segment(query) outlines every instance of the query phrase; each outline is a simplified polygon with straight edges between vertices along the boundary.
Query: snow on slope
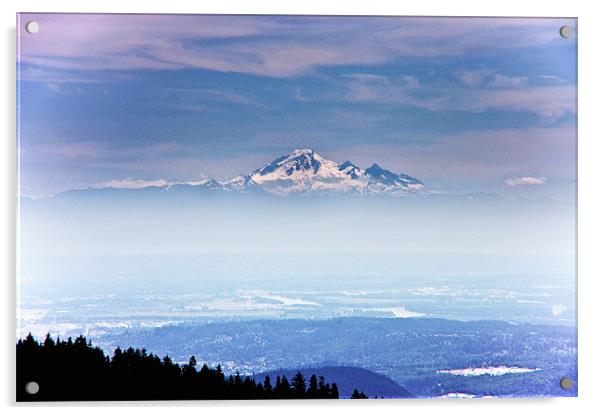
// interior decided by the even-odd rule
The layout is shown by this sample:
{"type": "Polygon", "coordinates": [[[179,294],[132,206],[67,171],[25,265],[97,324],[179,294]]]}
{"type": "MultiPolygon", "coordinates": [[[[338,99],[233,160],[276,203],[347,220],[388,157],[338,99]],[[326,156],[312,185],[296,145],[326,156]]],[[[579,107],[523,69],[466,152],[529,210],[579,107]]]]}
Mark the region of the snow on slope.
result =
{"type": "Polygon", "coordinates": [[[382,168],[376,164],[365,170],[354,165],[349,161],[339,164],[323,157],[311,149],[298,149],[285,156],[280,157],[270,163],[246,176],[242,175],[224,182],[225,186],[238,190],[253,186],[257,186],[268,192],[282,195],[304,193],[340,193],[363,194],[393,194],[398,195],[414,193],[421,190],[423,186],[422,182],[404,174],[396,174],[382,168]]]}
{"type": "Polygon", "coordinates": [[[281,194],[314,191],[356,192],[364,190],[367,186],[367,180],[363,177],[354,180],[346,171],[339,170],[339,165],[335,162],[324,158],[312,150],[304,149],[294,151],[284,158],[280,158],[252,173],[250,177],[253,182],[261,186],[268,191],[281,194]]]}
{"type": "Polygon", "coordinates": [[[289,154],[280,157],[247,175],[240,175],[230,179],[219,181],[207,178],[195,182],[140,181],[131,180],[106,182],[103,187],[137,189],[147,187],[161,187],[168,190],[180,186],[198,187],[221,190],[234,191],[245,191],[256,189],[278,195],[301,194],[333,194],[376,195],[386,194],[400,196],[420,193],[424,186],[421,181],[405,174],[397,174],[374,164],[365,170],[348,161],[339,164],[323,157],[311,149],[297,149],[289,154]],[[113,186],[112,183],[118,183],[120,186],[113,186]],[[128,187],[131,182],[135,186],[128,187]]]}

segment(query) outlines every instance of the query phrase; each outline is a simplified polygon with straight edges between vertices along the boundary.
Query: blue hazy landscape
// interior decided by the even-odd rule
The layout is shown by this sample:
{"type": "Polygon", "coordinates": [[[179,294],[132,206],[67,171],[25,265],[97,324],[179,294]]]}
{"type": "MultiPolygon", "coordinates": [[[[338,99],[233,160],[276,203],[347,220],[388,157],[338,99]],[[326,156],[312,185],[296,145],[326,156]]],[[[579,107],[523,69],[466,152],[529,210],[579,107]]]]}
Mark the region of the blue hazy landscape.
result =
{"type": "Polygon", "coordinates": [[[36,19],[44,36],[20,34],[18,51],[19,195],[17,338],[83,335],[109,354],[116,348],[138,347],[185,364],[193,354],[197,362],[261,380],[267,375],[320,374],[339,385],[342,398],[359,388],[370,398],[577,396],[576,248],[576,19],[559,19],[28,14],[19,14],[19,24],[36,19]],[[573,27],[575,35],[567,40],[557,33],[562,24],[573,27]],[[569,390],[559,388],[563,376],[574,380],[569,390]]]}

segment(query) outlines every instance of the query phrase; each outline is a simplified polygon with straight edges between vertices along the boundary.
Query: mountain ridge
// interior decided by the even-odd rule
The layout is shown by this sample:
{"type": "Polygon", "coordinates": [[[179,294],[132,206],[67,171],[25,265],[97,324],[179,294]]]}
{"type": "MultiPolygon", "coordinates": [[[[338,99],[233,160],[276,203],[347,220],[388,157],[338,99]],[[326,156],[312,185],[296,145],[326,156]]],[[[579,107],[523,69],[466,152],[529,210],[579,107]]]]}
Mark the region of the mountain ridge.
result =
{"type": "Polygon", "coordinates": [[[187,186],[215,190],[245,192],[257,190],[282,196],[297,194],[303,195],[322,194],[381,195],[406,196],[422,194],[424,183],[418,179],[403,173],[396,173],[385,169],[374,163],[364,170],[348,160],[341,163],[325,158],[312,149],[294,149],[291,153],[279,157],[248,174],[243,174],[221,181],[210,178],[193,181],[167,182],[163,180],[148,181],[127,179],[110,181],[94,188],[140,189],[150,187],[156,187],[168,190],[180,186],[187,186]]]}
{"type": "Polygon", "coordinates": [[[330,382],[337,384],[341,398],[349,398],[355,389],[364,393],[369,397],[388,398],[408,398],[412,396],[409,391],[388,377],[370,370],[353,366],[329,366],[319,367],[314,366],[295,369],[285,369],[273,370],[256,374],[252,376],[255,381],[260,382],[264,380],[266,375],[274,382],[277,376],[286,376],[289,380],[298,372],[302,373],[307,382],[312,374],[323,377],[330,382]]]}

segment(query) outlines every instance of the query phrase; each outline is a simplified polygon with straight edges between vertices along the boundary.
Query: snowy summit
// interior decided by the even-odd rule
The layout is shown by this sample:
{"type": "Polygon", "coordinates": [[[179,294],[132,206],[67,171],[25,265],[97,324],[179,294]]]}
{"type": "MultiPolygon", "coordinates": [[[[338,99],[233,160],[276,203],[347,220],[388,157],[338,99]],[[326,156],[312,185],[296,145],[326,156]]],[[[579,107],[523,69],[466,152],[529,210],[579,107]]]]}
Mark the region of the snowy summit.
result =
{"type": "Polygon", "coordinates": [[[404,195],[414,193],[424,188],[423,183],[417,179],[404,174],[396,174],[375,164],[365,170],[348,161],[339,164],[320,155],[311,149],[297,149],[286,155],[280,157],[247,175],[241,175],[222,183],[229,188],[239,190],[252,187],[258,187],[270,193],[280,194],[319,193],[383,194],[404,195]]]}

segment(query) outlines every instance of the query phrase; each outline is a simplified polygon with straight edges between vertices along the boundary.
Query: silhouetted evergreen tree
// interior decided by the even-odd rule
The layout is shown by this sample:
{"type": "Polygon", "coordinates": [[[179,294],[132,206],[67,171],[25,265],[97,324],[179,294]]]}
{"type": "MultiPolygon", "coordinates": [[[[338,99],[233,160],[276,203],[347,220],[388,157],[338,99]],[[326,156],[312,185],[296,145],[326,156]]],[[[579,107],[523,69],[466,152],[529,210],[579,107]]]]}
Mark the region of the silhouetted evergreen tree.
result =
{"type": "Polygon", "coordinates": [[[297,373],[293,378],[292,384],[293,392],[294,397],[299,399],[307,397],[306,396],[306,386],[304,377],[302,373],[301,372],[297,372],[297,373]]]}
{"type": "Polygon", "coordinates": [[[189,360],[188,364],[184,365],[183,372],[184,375],[189,376],[194,376],[196,373],[196,368],[197,362],[195,357],[194,355],[189,358],[189,360]]]}
{"type": "Polygon", "coordinates": [[[325,378],[322,376],[319,377],[318,388],[318,396],[320,399],[324,399],[329,397],[331,393],[330,385],[329,385],[325,382],[325,378]]]}
{"type": "Polygon", "coordinates": [[[314,374],[310,377],[309,384],[307,391],[308,398],[312,398],[315,399],[319,398],[318,380],[315,374],[314,374]]]}
{"type": "Polygon", "coordinates": [[[48,349],[49,350],[55,347],[55,343],[50,334],[47,334],[47,335],[44,342],[44,347],[48,349]]]}
{"type": "Polygon", "coordinates": [[[333,399],[339,399],[339,392],[338,387],[336,383],[333,383],[332,385],[331,392],[331,396],[329,396],[333,399]]]}
{"type": "Polygon", "coordinates": [[[239,371],[236,371],[234,378],[234,385],[237,386],[242,386],[242,382],[241,377],[239,371]]]}
{"type": "Polygon", "coordinates": [[[216,368],[216,379],[219,381],[224,381],[224,375],[220,364],[218,364],[216,368]]]}
{"type": "Polygon", "coordinates": [[[266,375],[264,380],[263,387],[266,392],[266,393],[270,394],[273,390],[271,383],[271,380],[269,375],[266,375]]]}
{"type": "Polygon", "coordinates": [[[292,397],[292,391],[291,386],[287,378],[284,375],[282,376],[280,392],[278,397],[281,398],[287,399],[292,397]]]}
{"type": "Polygon", "coordinates": [[[362,390],[362,392],[359,392],[356,387],[353,392],[351,396],[351,399],[367,399],[367,397],[362,390]]]}

